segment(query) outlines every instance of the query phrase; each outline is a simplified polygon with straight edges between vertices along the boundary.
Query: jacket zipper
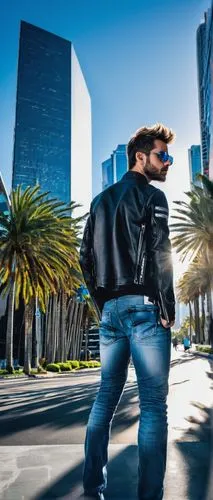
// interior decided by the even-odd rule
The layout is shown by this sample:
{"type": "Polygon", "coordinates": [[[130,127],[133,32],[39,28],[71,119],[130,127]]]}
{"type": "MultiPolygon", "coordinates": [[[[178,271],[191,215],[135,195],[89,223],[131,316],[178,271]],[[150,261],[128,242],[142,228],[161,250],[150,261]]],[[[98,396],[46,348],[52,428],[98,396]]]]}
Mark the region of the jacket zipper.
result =
{"type": "Polygon", "coordinates": [[[162,293],[159,291],[160,302],[163,314],[167,322],[170,323],[170,322],[166,308],[163,300],[162,293]]]}
{"type": "Polygon", "coordinates": [[[140,229],[140,233],[139,238],[137,255],[136,270],[134,279],[134,283],[137,284],[143,284],[145,267],[146,261],[146,256],[145,251],[141,257],[142,252],[142,248],[144,239],[145,227],[146,227],[145,224],[142,224],[140,229]]]}

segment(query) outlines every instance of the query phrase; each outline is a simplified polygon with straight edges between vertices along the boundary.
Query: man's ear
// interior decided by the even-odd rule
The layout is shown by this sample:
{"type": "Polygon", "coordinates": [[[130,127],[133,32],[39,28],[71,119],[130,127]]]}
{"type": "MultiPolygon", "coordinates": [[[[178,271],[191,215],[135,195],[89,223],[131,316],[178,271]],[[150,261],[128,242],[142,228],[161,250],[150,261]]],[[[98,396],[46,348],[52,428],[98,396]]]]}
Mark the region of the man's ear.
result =
{"type": "Polygon", "coordinates": [[[146,156],[143,152],[137,151],[139,152],[136,152],[135,156],[137,161],[142,161],[144,164],[145,160],[145,156],[146,156]]]}

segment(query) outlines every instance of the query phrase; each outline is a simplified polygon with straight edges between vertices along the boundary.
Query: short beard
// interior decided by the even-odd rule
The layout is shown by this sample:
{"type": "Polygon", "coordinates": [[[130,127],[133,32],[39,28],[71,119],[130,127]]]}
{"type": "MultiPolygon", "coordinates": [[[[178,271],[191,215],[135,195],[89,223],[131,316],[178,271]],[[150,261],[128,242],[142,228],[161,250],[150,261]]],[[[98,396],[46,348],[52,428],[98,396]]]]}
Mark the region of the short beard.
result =
{"type": "Polygon", "coordinates": [[[150,163],[144,167],[144,173],[150,181],[155,181],[164,182],[166,181],[166,177],[165,173],[167,173],[168,169],[164,167],[163,166],[160,172],[150,163]]]}

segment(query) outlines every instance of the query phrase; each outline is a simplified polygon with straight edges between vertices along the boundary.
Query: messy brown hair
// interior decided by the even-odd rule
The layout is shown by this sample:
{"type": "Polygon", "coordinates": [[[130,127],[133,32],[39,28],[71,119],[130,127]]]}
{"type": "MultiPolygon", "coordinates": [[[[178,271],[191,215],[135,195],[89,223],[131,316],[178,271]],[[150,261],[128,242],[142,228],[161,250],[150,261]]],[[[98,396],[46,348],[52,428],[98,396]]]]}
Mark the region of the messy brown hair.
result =
{"type": "Polygon", "coordinates": [[[135,156],[136,152],[141,151],[147,154],[149,154],[154,147],[154,141],[157,139],[161,140],[167,144],[171,143],[174,140],[175,136],[174,132],[172,130],[160,123],[158,123],[150,127],[145,126],[137,130],[133,136],[130,139],[127,146],[128,166],[130,170],[135,164],[136,160],[135,156]]]}

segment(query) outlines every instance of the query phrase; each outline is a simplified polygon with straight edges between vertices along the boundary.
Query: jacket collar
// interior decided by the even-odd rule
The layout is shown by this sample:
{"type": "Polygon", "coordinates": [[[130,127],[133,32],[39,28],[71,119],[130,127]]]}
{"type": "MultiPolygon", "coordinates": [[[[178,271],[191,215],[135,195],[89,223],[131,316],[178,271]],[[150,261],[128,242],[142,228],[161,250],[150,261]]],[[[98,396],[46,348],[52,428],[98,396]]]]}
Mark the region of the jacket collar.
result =
{"type": "Polygon", "coordinates": [[[122,180],[131,180],[131,179],[144,184],[148,184],[148,181],[146,177],[142,174],[136,171],[129,170],[129,171],[124,174],[122,178],[122,180]]]}

